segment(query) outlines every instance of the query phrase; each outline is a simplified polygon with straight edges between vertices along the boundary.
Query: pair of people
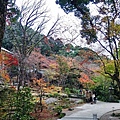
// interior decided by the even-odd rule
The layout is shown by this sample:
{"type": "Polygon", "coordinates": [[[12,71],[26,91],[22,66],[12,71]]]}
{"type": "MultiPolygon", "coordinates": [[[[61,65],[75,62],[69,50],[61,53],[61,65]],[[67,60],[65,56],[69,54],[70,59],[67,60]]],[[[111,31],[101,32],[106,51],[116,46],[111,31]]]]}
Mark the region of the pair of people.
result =
{"type": "Polygon", "coordinates": [[[90,103],[88,102],[92,103],[90,104],[96,103],[96,96],[95,92],[89,91],[87,89],[86,94],[86,102],[90,103]]]}

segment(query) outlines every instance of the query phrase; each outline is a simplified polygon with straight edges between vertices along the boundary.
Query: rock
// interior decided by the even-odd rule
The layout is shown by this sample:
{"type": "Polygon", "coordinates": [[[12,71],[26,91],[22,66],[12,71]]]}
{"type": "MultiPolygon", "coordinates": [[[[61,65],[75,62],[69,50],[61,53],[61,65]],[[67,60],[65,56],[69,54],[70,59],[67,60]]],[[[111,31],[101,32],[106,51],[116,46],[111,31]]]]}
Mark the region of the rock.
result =
{"type": "Polygon", "coordinates": [[[70,108],[67,110],[72,111],[74,110],[74,108],[70,108]]]}

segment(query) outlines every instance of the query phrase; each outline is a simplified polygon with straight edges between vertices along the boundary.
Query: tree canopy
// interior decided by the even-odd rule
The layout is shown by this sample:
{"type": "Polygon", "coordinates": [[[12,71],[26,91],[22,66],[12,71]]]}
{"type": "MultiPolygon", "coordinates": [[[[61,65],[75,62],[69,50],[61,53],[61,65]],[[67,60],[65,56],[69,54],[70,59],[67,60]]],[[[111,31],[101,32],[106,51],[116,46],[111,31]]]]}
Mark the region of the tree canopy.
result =
{"type": "Polygon", "coordinates": [[[120,70],[119,62],[120,64],[119,52],[120,47],[119,49],[120,40],[119,42],[120,35],[119,30],[120,32],[120,25],[119,21],[120,15],[120,11],[119,7],[120,7],[119,1],[111,0],[106,1],[106,0],[91,1],[87,0],[82,0],[84,1],[78,0],[64,0],[66,1],[61,0],[57,1],[57,2],[66,13],[73,12],[75,13],[75,17],[76,16],[82,20],[81,23],[82,27],[81,32],[82,38],[85,38],[88,44],[95,43],[97,42],[102,48],[103,49],[102,52],[103,54],[103,50],[109,54],[113,60],[113,64],[114,68],[112,74],[111,72],[107,70],[108,65],[101,59],[102,63],[103,63],[104,69],[105,74],[109,75],[114,82],[114,80],[116,81],[120,91],[120,73],[119,68],[120,70]],[[96,8],[96,13],[94,16],[90,11],[90,4],[95,6],[96,8]]]}
{"type": "Polygon", "coordinates": [[[8,25],[12,22],[10,21],[16,21],[14,20],[18,19],[19,14],[19,10],[15,4],[15,0],[1,0],[0,3],[0,50],[1,52],[1,48],[4,35],[5,31],[5,27],[7,23],[8,25]]]}

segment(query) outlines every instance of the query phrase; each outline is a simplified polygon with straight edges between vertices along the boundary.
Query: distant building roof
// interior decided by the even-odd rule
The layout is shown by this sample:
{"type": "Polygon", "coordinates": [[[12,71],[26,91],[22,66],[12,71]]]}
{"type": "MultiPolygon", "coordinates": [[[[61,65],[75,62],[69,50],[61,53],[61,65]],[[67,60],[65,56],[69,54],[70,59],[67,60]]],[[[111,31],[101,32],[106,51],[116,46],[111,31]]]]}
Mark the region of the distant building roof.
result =
{"type": "Polygon", "coordinates": [[[8,53],[13,54],[12,52],[2,47],[1,46],[1,50],[2,50],[8,53]]]}

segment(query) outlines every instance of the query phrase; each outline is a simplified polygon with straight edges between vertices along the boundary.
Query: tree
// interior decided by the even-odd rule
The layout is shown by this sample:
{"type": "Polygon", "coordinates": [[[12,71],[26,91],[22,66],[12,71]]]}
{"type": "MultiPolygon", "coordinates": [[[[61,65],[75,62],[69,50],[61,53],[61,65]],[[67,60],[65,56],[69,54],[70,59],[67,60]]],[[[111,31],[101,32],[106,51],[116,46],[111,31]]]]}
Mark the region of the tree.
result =
{"type": "Polygon", "coordinates": [[[17,66],[18,64],[18,60],[14,57],[16,56],[14,56],[10,53],[8,53],[4,51],[3,50],[0,54],[0,75],[2,78],[0,81],[1,82],[5,83],[7,82],[5,81],[10,82],[10,78],[8,70],[9,69],[13,66],[17,66]]]}
{"type": "MultiPolygon", "coordinates": [[[[113,73],[111,73],[106,69],[106,65],[102,59],[101,60],[104,67],[104,72],[110,76],[113,81],[116,81],[118,87],[120,92],[120,67],[119,62],[120,64],[119,51],[119,44],[120,44],[119,40],[120,36],[119,32],[120,28],[119,19],[119,12],[120,12],[119,8],[120,6],[119,1],[112,0],[108,1],[99,1],[94,4],[95,6],[96,4],[96,15],[91,14],[90,11],[89,7],[85,6],[91,1],[83,1],[83,7],[82,5],[81,7],[82,3],[78,0],[77,1],[76,3],[75,0],[68,2],[68,4],[66,4],[67,0],[63,2],[63,1],[60,0],[59,3],[64,10],[65,8],[65,11],[70,12],[74,10],[75,10],[75,15],[80,18],[82,19],[82,27],[81,34],[83,38],[86,38],[88,44],[95,43],[95,42],[99,43],[99,44],[105,52],[107,52],[113,60],[114,61],[113,63],[114,69],[113,73]],[[68,9],[67,7],[68,5],[68,9]]],[[[110,60],[107,61],[110,62],[110,60]]]]}
{"type": "Polygon", "coordinates": [[[75,59],[68,57],[61,56],[57,56],[56,59],[56,60],[58,64],[57,70],[56,70],[58,73],[58,86],[60,86],[60,84],[63,88],[68,87],[72,89],[75,88],[79,89],[81,85],[78,79],[80,76],[80,71],[78,63],[75,59]]]}
{"type": "MultiPolygon", "coordinates": [[[[113,0],[111,4],[111,2],[107,4],[108,3],[102,3],[102,7],[101,5],[97,7],[98,9],[99,15],[93,16],[91,18],[93,22],[92,21],[92,25],[88,24],[89,25],[89,29],[87,26],[84,26],[83,30],[81,32],[83,37],[85,37],[89,44],[96,41],[97,42],[98,42],[103,49],[108,53],[113,60],[113,71],[112,73],[107,69],[107,65],[101,58],[102,62],[103,67],[104,65],[104,70],[105,74],[109,75],[113,81],[113,82],[116,81],[118,87],[120,92],[120,71],[119,60],[120,62],[119,55],[119,38],[120,36],[118,30],[119,32],[119,28],[120,24],[118,23],[117,23],[119,15],[118,13],[120,12],[119,9],[119,3],[113,0]],[[111,14],[110,16],[108,15],[111,14]]],[[[107,60],[107,63],[111,61],[106,56],[107,60]]],[[[87,23],[90,23],[90,20],[86,20],[87,23]]],[[[83,25],[85,25],[84,23],[83,25]]]]}
{"type": "Polygon", "coordinates": [[[20,120],[19,119],[23,120],[27,119],[30,120],[28,119],[35,120],[31,117],[30,112],[32,112],[34,108],[34,100],[31,93],[31,89],[29,88],[24,88],[19,91],[16,91],[14,87],[4,87],[4,89],[2,90],[0,90],[1,99],[0,100],[0,119],[8,120],[9,119],[16,120],[16,119],[20,120]]]}
{"type": "Polygon", "coordinates": [[[59,75],[59,79],[58,86],[64,83],[65,83],[65,81],[67,78],[69,72],[69,68],[70,69],[68,64],[67,61],[66,61],[64,56],[57,56],[58,70],[59,75]]]}
{"type": "Polygon", "coordinates": [[[63,42],[64,40],[64,44],[70,44],[74,45],[74,46],[78,44],[80,39],[81,39],[80,33],[80,29],[79,24],[80,24],[79,19],[76,18],[78,17],[74,17],[72,18],[71,14],[69,15],[65,15],[65,18],[64,16],[63,20],[60,25],[62,27],[60,27],[58,35],[60,39],[61,38],[63,42]]]}
{"type": "Polygon", "coordinates": [[[82,84],[84,87],[84,88],[89,89],[90,89],[90,86],[94,84],[94,83],[87,74],[81,72],[81,78],[80,76],[79,80],[82,84]]]}
{"type": "Polygon", "coordinates": [[[62,41],[61,41],[58,37],[55,41],[54,38],[50,37],[51,38],[42,39],[41,42],[41,47],[40,45],[41,51],[40,49],[41,53],[42,54],[48,56],[50,56],[50,54],[58,54],[60,49],[62,49],[63,45],[64,46],[62,41]]]}
{"type": "Polygon", "coordinates": [[[72,12],[74,10],[75,13],[78,14],[80,14],[76,12],[80,12],[82,14],[86,14],[84,13],[88,10],[86,6],[90,1],[91,0],[82,0],[84,1],[78,0],[63,0],[65,1],[61,0],[56,0],[56,3],[59,4],[60,4],[61,8],[67,13],[72,12]]]}
{"type": "Polygon", "coordinates": [[[39,97],[39,102],[38,103],[40,104],[36,104],[35,112],[37,112],[37,108],[40,109],[41,113],[43,111],[43,107],[44,107],[42,100],[43,100],[44,92],[43,88],[47,87],[46,86],[46,82],[41,78],[36,78],[38,79],[34,78],[32,82],[33,82],[32,85],[32,87],[35,87],[37,89],[38,95],[37,97],[39,97]]]}
{"type": "Polygon", "coordinates": [[[18,16],[19,11],[15,5],[15,0],[1,0],[0,3],[0,50],[1,52],[1,48],[2,44],[5,31],[6,22],[8,24],[10,24],[11,19],[12,20],[14,20],[19,17],[18,16]]]}
{"type": "Polygon", "coordinates": [[[56,26],[58,23],[60,19],[61,18],[57,18],[53,25],[48,32],[46,36],[42,34],[44,33],[43,32],[46,27],[46,23],[49,22],[48,10],[46,9],[44,0],[39,0],[41,1],[26,1],[22,6],[20,10],[20,16],[17,22],[15,22],[11,23],[11,27],[10,28],[11,34],[8,35],[11,39],[12,40],[13,50],[17,55],[19,62],[19,73],[18,80],[19,84],[18,89],[19,89],[21,85],[24,86],[26,80],[27,80],[26,76],[27,76],[26,70],[27,71],[26,63],[29,56],[34,49],[34,48],[38,46],[40,47],[40,44],[41,40],[45,39],[49,36],[53,34],[56,30],[56,26]]]}
{"type": "Polygon", "coordinates": [[[65,44],[64,47],[63,46],[61,50],[60,48],[59,54],[67,57],[72,57],[72,58],[76,56],[78,52],[76,48],[71,44],[69,43],[70,44],[65,44]]]}
{"type": "Polygon", "coordinates": [[[8,0],[1,0],[0,3],[0,50],[1,52],[2,40],[4,36],[5,26],[6,22],[6,18],[7,10],[8,0]]]}
{"type": "MultiPolygon", "coordinates": [[[[111,84],[111,79],[103,75],[99,74],[96,76],[92,76],[92,80],[93,80],[95,84],[92,88],[94,92],[95,91],[97,95],[97,99],[104,101],[109,101],[110,93],[109,88],[111,84]]],[[[114,97],[114,102],[116,100],[114,97]]]]}

